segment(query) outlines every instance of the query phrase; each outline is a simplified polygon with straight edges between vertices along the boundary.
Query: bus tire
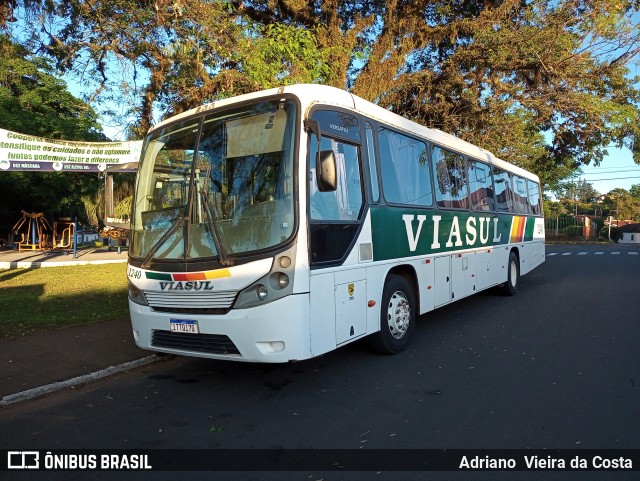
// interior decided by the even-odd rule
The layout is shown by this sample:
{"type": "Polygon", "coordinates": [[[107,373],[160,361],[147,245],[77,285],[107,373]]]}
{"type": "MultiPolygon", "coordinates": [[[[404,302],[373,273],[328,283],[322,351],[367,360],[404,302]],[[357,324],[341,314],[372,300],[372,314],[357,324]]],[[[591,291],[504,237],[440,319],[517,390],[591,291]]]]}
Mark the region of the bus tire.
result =
{"type": "Polygon", "coordinates": [[[381,308],[380,331],[371,336],[371,345],[375,351],[385,354],[395,354],[404,350],[408,345],[415,326],[416,312],[416,303],[414,290],[411,285],[404,277],[391,273],[387,278],[383,290],[381,308]]]}
{"type": "Polygon", "coordinates": [[[503,291],[506,295],[511,296],[515,295],[518,291],[520,280],[520,273],[518,256],[512,250],[509,255],[508,267],[507,276],[507,281],[503,285],[503,291]]]}

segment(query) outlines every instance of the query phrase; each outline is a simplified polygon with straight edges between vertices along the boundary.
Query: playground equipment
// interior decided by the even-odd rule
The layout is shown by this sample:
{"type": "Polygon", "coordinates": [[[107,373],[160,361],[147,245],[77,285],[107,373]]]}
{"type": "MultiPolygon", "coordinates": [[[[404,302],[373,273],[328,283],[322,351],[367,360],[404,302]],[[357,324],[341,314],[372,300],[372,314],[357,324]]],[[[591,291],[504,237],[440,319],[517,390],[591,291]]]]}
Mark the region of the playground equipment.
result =
{"type": "Polygon", "coordinates": [[[71,220],[65,219],[60,219],[54,222],[53,246],[51,247],[55,250],[69,250],[73,248],[75,232],[75,224],[71,220]]]}
{"type": "Polygon", "coordinates": [[[14,235],[21,239],[17,242],[13,242],[17,247],[19,252],[26,250],[70,250],[75,249],[75,223],[69,219],[60,219],[54,222],[53,229],[42,213],[30,213],[23,211],[21,219],[15,224],[12,230],[14,235]]]}
{"type": "Polygon", "coordinates": [[[44,217],[44,213],[29,213],[22,210],[22,217],[14,226],[12,230],[14,235],[20,237],[20,241],[14,243],[18,248],[19,252],[26,250],[42,250],[49,246],[49,240],[52,230],[50,225],[44,217]]]}

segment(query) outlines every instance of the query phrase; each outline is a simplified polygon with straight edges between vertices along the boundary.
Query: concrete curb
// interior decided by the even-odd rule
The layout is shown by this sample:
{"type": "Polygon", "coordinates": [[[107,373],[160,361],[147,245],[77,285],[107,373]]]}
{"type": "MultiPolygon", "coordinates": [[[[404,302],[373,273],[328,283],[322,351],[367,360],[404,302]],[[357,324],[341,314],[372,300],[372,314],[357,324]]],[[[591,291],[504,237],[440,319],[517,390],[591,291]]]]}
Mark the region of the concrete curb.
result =
{"type": "Polygon", "coordinates": [[[52,383],[47,385],[8,395],[3,397],[0,401],[0,407],[4,407],[18,402],[31,399],[66,388],[88,383],[94,381],[122,372],[146,365],[160,360],[161,358],[155,355],[151,355],[143,358],[108,367],[99,371],[80,376],[75,377],[68,380],[52,383]]]}
{"type": "Polygon", "coordinates": [[[80,260],[58,261],[36,261],[32,262],[28,261],[22,261],[0,262],[0,269],[34,268],[55,267],[77,265],[124,263],[128,260],[127,259],[107,260],[80,260]]]}

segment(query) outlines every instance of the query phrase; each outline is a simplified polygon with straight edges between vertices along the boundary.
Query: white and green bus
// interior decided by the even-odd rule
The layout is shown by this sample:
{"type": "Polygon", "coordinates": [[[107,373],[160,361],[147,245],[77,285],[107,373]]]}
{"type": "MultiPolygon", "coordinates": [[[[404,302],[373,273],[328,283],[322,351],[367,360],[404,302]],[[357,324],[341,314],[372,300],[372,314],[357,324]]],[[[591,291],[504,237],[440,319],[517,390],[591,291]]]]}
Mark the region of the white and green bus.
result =
{"type": "Polygon", "coordinates": [[[544,233],[539,180],[535,175],[496,158],[491,153],[438,130],[426,128],[342,90],[322,85],[294,85],[218,101],[172,117],[151,129],[144,142],[134,199],[128,269],[130,310],[135,341],[139,347],[160,352],[237,361],[282,362],[312,358],[367,336],[381,352],[396,353],[408,346],[418,316],[487,288],[501,285],[509,295],[517,291],[520,277],[544,262],[544,233]]]}

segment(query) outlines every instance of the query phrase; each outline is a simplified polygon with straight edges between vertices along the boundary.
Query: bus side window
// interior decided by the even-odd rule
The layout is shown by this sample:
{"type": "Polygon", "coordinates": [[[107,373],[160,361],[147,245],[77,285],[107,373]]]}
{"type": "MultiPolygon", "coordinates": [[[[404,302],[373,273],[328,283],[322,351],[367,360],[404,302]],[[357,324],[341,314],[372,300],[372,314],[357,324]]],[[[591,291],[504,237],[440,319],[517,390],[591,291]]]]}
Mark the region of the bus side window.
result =
{"type": "Polygon", "coordinates": [[[511,180],[509,172],[496,167],[494,167],[494,188],[498,211],[501,213],[515,213],[513,202],[513,195],[511,187],[511,180]]]}
{"type": "Polygon", "coordinates": [[[525,179],[516,175],[513,175],[514,193],[514,201],[516,208],[517,213],[522,214],[531,214],[529,203],[527,188],[525,179]]]}
{"type": "Polygon", "coordinates": [[[540,204],[540,189],[538,183],[531,180],[527,180],[529,200],[532,211],[532,214],[538,216],[542,215],[542,210],[540,204]]]}
{"type": "Polygon", "coordinates": [[[433,202],[433,196],[430,179],[427,147],[426,143],[386,129],[380,129],[378,135],[381,175],[385,200],[390,203],[420,206],[431,206],[433,202]]]}
{"type": "Polygon", "coordinates": [[[495,211],[495,203],[492,178],[490,166],[481,162],[469,159],[468,163],[470,192],[469,196],[472,209],[476,211],[495,211]]]}
{"type": "Polygon", "coordinates": [[[432,158],[434,179],[436,186],[436,203],[440,208],[468,209],[468,182],[466,173],[464,157],[453,152],[434,146],[432,150],[432,158]]]}
{"type": "Polygon", "coordinates": [[[317,141],[312,135],[310,151],[310,171],[309,188],[311,220],[348,221],[357,219],[363,205],[362,185],[358,157],[358,147],[322,136],[320,150],[333,150],[336,159],[337,175],[337,189],[333,192],[322,192],[318,189],[316,175],[316,161],[318,150],[317,141]]]}

